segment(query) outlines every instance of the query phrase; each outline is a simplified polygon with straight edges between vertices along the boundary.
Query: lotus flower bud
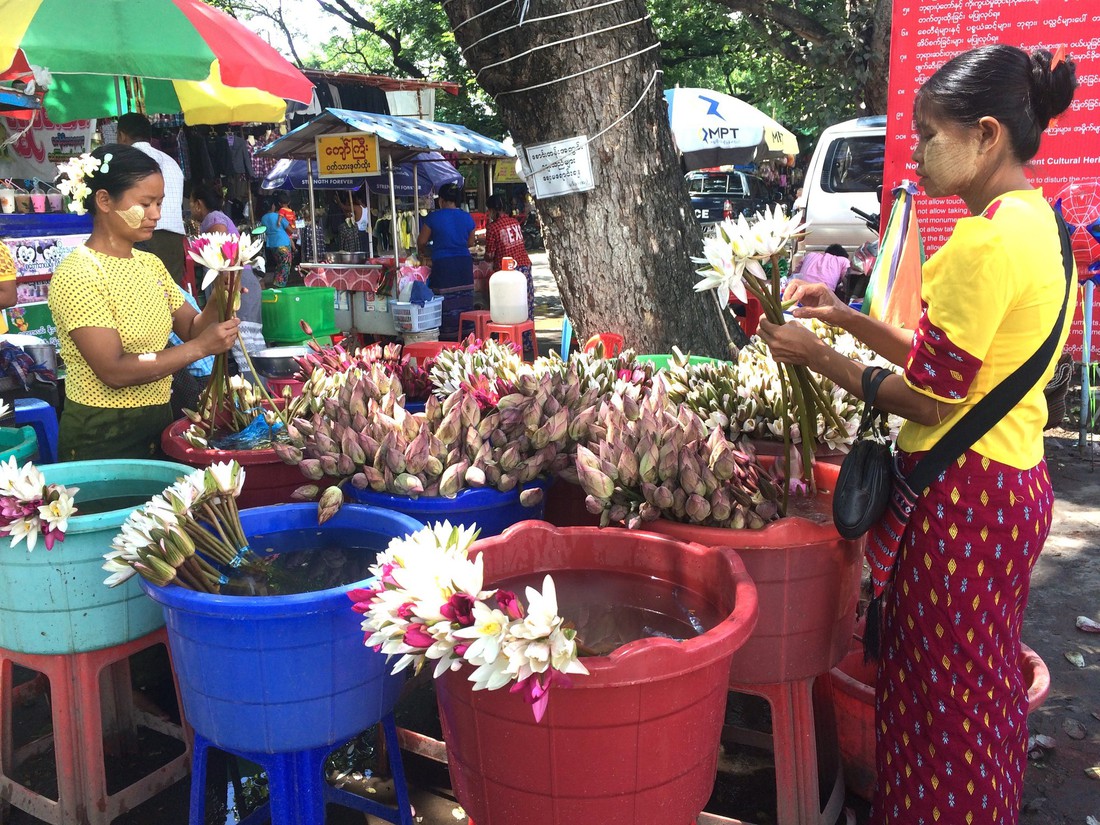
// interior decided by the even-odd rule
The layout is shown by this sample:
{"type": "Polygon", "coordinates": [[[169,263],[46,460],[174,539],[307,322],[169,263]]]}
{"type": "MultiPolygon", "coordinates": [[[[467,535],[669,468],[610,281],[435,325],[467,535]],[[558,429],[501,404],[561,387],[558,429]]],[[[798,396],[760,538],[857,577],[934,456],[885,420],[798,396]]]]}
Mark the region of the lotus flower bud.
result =
{"type": "Polygon", "coordinates": [[[424,486],[422,480],[418,477],[409,473],[401,473],[395,477],[393,484],[394,489],[398,494],[410,496],[415,498],[424,492],[424,486]]]}
{"type": "Polygon", "coordinates": [[[683,516],[686,512],[685,507],[689,495],[680,487],[676,487],[673,491],[673,500],[671,505],[671,509],[673,513],[679,516],[683,516]]]}
{"type": "Polygon", "coordinates": [[[604,509],[604,501],[592,495],[587,495],[585,501],[586,510],[593,515],[598,515],[602,513],[604,509]]]}
{"type": "Polygon", "coordinates": [[[306,478],[310,480],[319,480],[323,477],[324,473],[321,463],[318,459],[303,459],[297,465],[299,469],[306,478]]]}
{"type": "Polygon", "coordinates": [[[628,513],[628,509],[625,505],[619,504],[613,504],[608,512],[608,518],[611,523],[622,523],[627,517],[628,513]]]}
{"type": "Polygon", "coordinates": [[[582,441],[587,437],[590,424],[596,419],[596,409],[590,406],[577,415],[569,422],[567,430],[569,438],[574,441],[582,441]]]}
{"type": "Polygon", "coordinates": [[[750,510],[746,515],[745,520],[745,526],[751,530],[757,530],[764,527],[766,523],[764,519],[755,512],[750,510]]]}
{"type": "Polygon", "coordinates": [[[494,449],[499,449],[504,447],[508,442],[508,438],[502,429],[494,429],[489,437],[489,442],[494,449]]]}
{"type": "Polygon", "coordinates": [[[477,428],[473,426],[469,426],[466,430],[465,435],[465,447],[467,454],[474,461],[485,440],[480,436],[477,428]]]}
{"type": "Polygon", "coordinates": [[[384,473],[373,467],[363,467],[363,474],[366,478],[372,490],[379,492],[386,490],[386,481],[384,473]]]}
{"type": "Polygon", "coordinates": [[[506,472],[510,472],[517,469],[522,464],[522,456],[517,446],[513,445],[505,450],[501,455],[499,461],[502,470],[506,472]]]}
{"type": "Polygon", "coordinates": [[[495,463],[488,463],[483,466],[483,470],[485,475],[485,482],[487,486],[497,487],[503,474],[499,465],[495,463]]]}
{"type": "Polygon", "coordinates": [[[443,470],[443,463],[440,459],[433,455],[429,455],[425,461],[423,472],[428,478],[435,478],[442,474],[443,470]]]}
{"type": "Polygon", "coordinates": [[[443,473],[440,479],[439,486],[440,495],[447,498],[454,498],[461,489],[466,471],[469,467],[469,463],[463,460],[446,468],[443,473]]]}
{"type": "Polygon", "coordinates": [[[493,431],[499,427],[500,421],[500,413],[495,411],[481,418],[476,427],[478,435],[483,439],[488,439],[493,431]]]}
{"type": "Polygon", "coordinates": [[[542,414],[540,408],[534,403],[529,401],[523,412],[523,419],[524,425],[528,431],[533,431],[539,428],[542,420],[542,414]]]}
{"type": "Polygon", "coordinates": [[[578,454],[576,467],[581,485],[587,493],[601,499],[609,499],[613,493],[615,485],[611,478],[597,469],[593,469],[590,465],[581,459],[581,450],[587,451],[581,446],[578,450],[578,454]]]}
{"type": "Polygon", "coordinates": [[[461,413],[458,408],[455,408],[445,415],[436,432],[437,437],[445,444],[449,446],[455,443],[460,436],[460,429],[461,413]]]}
{"type": "Polygon", "coordinates": [[[343,454],[338,457],[336,462],[337,466],[337,475],[342,476],[349,476],[356,472],[356,464],[348,455],[343,454]]]}
{"type": "Polygon", "coordinates": [[[640,506],[638,512],[641,520],[646,521],[651,521],[661,517],[661,510],[648,502],[643,502],[640,506]]]}
{"type": "Polygon", "coordinates": [[[662,482],[667,480],[676,476],[679,467],[678,456],[678,451],[674,443],[668,442],[660,448],[658,460],[658,476],[662,482]]]}
{"type": "Polygon", "coordinates": [[[402,426],[405,439],[410,441],[414,439],[420,431],[422,423],[420,419],[411,414],[406,413],[404,417],[402,426]]]}
{"type": "Polygon", "coordinates": [[[364,472],[358,472],[351,477],[350,482],[355,489],[363,490],[368,489],[370,485],[368,478],[364,472]]]}
{"type": "Polygon", "coordinates": [[[406,463],[404,454],[401,449],[391,448],[385,451],[385,459],[387,468],[396,475],[405,471],[406,467],[406,463]]]}
{"type": "Polygon", "coordinates": [[[477,427],[481,419],[481,410],[476,400],[471,393],[464,392],[462,397],[460,418],[462,428],[477,427]]]}
{"type": "Polygon", "coordinates": [[[620,484],[625,487],[632,487],[636,486],[639,480],[638,473],[638,466],[636,458],[633,452],[629,450],[623,450],[620,454],[617,464],[618,478],[620,484]]]}
{"type": "Polygon", "coordinates": [[[351,424],[351,429],[357,434],[362,434],[369,431],[369,421],[365,414],[356,414],[353,418],[351,424]]]}
{"type": "Polygon", "coordinates": [[[732,513],[732,505],[728,495],[723,489],[719,488],[710,496],[711,518],[715,521],[721,524],[725,524],[729,519],[732,513]]]}
{"type": "Polygon", "coordinates": [[[319,460],[323,471],[325,475],[335,476],[339,475],[338,464],[336,457],[329,455],[322,455],[319,460]]]}
{"type": "Polygon", "coordinates": [[[773,520],[778,514],[778,505],[773,501],[765,501],[755,506],[755,511],[759,516],[767,521],[773,520]]]}
{"type": "Polygon", "coordinates": [[[342,489],[338,486],[330,486],[322,493],[318,503],[318,524],[322,524],[337,514],[344,500],[344,495],[342,489]]]}
{"type": "Polygon", "coordinates": [[[529,461],[518,471],[518,479],[520,483],[525,484],[534,480],[541,473],[541,465],[537,462],[529,461]]]}
{"type": "Polygon", "coordinates": [[[530,443],[535,450],[540,450],[550,443],[550,436],[546,426],[542,426],[532,432],[529,437],[530,443]]]}
{"type": "Polygon", "coordinates": [[[500,478],[500,480],[496,485],[498,490],[502,492],[508,492],[515,488],[518,482],[517,476],[515,474],[507,473],[503,473],[500,478]]]}
{"type": "Polygon", "coordinates": [[[316,499],[320,492],[320,488],[316,485],[312,484],[298,486],[289,497],[296,501],[312,501],[316,499]]]}
{"type": "Polygon", "coordinates": [[[688,498],[685,504],[685,510],[688,516],[693,522],[700,523],[704,521],[710,516],[711,510],[709,502],[701,496],[692,493],[688,498]]]}
{"type": "Polygon", "coordinates": [[[303,460],[302,450],[288,444],[278,443],[274,443],[274,450],[277,457],[284,463],[290,465],[296,465],[303,460]]]}
{"type": "Polygon", "coordinates": [[[746,519],[744,509],[740,506],[735,506],[731,515],[729,523],[729,527],[733,529],[744,529],[746,525],[746,519]]]}
{"type": "Polygon", "coordinates": [[[544,492],[542,488],[537,486],[525,489],[521,492],[519,498],[521,506],[528,508],[534,507],[542,503],[544,496],[544,492]]]}
{"type": "Polygon", "coordinates": [[[483,487],[486,483],[486,475],[483,469],[475,465],[471,465],[466,471],[464,475],[464,479],[466,484],[471,487],[483,487]]]}

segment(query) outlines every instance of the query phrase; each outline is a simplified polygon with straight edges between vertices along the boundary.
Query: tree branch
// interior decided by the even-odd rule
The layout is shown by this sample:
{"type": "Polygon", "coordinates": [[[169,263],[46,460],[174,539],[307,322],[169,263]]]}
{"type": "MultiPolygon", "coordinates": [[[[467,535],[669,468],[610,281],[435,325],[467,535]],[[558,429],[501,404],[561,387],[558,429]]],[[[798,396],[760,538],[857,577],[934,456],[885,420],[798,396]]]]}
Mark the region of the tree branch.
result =
{"type": "Polygon", "coordinates": [[[771,20],[798,36],[816,45],[824,43],[835,38],[836,34],[816,19],[794,8],[766,0],[715,0],[719,3],[734,11],[743,13],[751,18],[757,18],[771,20]]]}
{"type": "Polygon", "coordinates": [[[377,37],[387,44],[393,56],[393,65],[413,78],[424,79],[427,75],[414,62],[402,56],[403,50],[400,31],[388,32],[372,21],[366,18],[346,0],[317,0],[321,9],[339,18],[354,27],[377,37]]]}

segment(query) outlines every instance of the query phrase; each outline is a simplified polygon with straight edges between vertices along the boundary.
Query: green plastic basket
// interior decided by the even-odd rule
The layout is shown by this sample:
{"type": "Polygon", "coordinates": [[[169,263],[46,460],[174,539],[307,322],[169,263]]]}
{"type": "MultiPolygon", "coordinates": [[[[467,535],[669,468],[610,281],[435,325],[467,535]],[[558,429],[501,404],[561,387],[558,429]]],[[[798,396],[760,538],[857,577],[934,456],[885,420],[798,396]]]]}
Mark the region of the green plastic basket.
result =
{"type": "Polygon", "coordinates": [[[335,320],[335,289],[331,287],[288,287],[279,289],[264,290],[261,295],[261,306],[263,334],[267,343],[292,344],[307,340],[311,337],[301,330],[300,322],[304,320],[312,329],[314,337],[330,336],[339,332],[335,320]]]}
{"type": "MultiPolygon", "coordinates": [[[[637,361],[643,363],[650,363],[654,365],[655,369],[666,369],[674,356],[671,354],[640,354],[635,357],[637,361]]],[[[702,356],[688,355],[688,364],[719,363],[720,359],[702,356]]]]}
{"type": "Polygon", "coordinates": [[[32,426],[23,426],[19,427],[0,427],[0,461],[6,461],[13,455],[20,466],[28,461],[35,460],[38,455],[38,442],[36,433],[32,426]]]}

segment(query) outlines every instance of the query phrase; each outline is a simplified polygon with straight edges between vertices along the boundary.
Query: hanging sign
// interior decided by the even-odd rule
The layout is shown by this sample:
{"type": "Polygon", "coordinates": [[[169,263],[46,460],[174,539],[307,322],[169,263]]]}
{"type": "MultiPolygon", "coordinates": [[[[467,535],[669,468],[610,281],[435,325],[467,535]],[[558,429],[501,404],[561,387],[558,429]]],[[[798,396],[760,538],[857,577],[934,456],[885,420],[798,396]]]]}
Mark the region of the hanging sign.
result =
{"type": "Polygon", "coordinates": [[[536,198],[540,199],[587,191],[594,189],[594,181],[586,135],[574,138],[529,146],[523,150],[526,157],[525,173],[536,198]]]}
{"type": "Polygon", "coordinates": [[[26,120],[0,117],[0,145],[14,138],[12,144],[0,150],[0,179],[36,179],[44,181],[52,181],[58,176],[57,165],[90,150],[95,129],[96,120],[85,120],[62,124],[54,124],[47,116],[44,110],[37,110],[29,130],[26,120]]]}
{"type": "Polygon", "coordinates": [[[369,133],[354,132],[319,136],[315,139],[318,173],[319,178],[330,178],[379,174],[381,169],[377,136],[369,133]]]}

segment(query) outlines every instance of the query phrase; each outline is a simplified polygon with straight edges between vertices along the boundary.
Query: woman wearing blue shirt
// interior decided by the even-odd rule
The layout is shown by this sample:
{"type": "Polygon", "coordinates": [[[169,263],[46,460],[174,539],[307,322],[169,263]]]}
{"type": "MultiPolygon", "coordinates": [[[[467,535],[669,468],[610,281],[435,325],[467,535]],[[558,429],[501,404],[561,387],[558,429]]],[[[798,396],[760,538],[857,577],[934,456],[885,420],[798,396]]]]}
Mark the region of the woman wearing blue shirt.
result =
{"type": "Polygon", "coordinates": [[[475,223],[470,214],[456,207],[462,195],[456,184],[447,184],[440,188],[438,196],[438,208],[423,219],[417,245],[422,262],[430,257],[431,272],[428,284],[434,292],[438,293],[442,290],[473,286],[473,267],[470,248],[474,243],[475,223]]]}
{"type": "Polygon", "coordinates": [[[279,214],[277,202],[273,199],[268,204],[268,210],[260,220],[265,229],[265,242],[268,274],[273,277],[273,287],[280,288],[287,286],[291,267],[292,257],[291,240],[289,234],[290,225],[286,218],[279,214]]]}

